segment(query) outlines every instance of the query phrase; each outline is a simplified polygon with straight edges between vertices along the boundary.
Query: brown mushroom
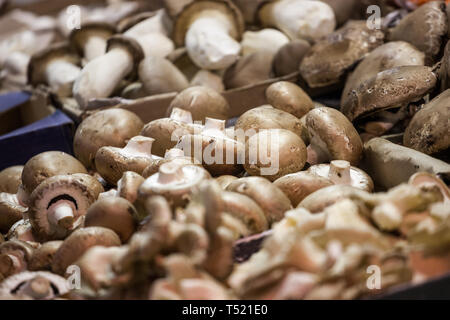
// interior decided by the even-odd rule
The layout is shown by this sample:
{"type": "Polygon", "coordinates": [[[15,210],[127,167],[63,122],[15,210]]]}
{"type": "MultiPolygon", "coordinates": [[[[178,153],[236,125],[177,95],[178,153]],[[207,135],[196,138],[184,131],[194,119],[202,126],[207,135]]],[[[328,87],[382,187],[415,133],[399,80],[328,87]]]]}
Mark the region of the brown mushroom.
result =
{"type": "Polygon", "coordinates": [[[167,112],[170,114],[174,108],[179,108],[191,112],[193,121],[205,121],[205,118],[208,117],[227,120],[230,107],[227,101],[221,94],[210,88],[200,86],[188,88],[179,93],[172,101],[167,112]]]}
{"type": "Polygon", "coordinates": [[[11,194],[16,194],[18,191],[19,187],[21,183],[21,177],[24,166],[14,166],[3,169],[0,173],[0,192],[3,192],[11,194]]]}
{"type": "Polygon", "coordinates": [[[155,161],[146,168],[142,174],[143,177],[146,178],[158,172],[160,166],[165,163],[170,162],[174,162],[181,165],[190,165],[194,164],[197,165],[201,165],[201,163],[193,158],[184,155],[184,151],[178,148],[173,148],[166,151],[164,158],[155,161]]]}
{"type": "Polygon", "coordinates": [[[298,118],[301,118],[314,108],[314,103],[306,93],[300,87],[295,84],[291,82],[285,81],[280,81],[272,84],[266,90],[266,98],[269,104],[276,108],[292,114],[298,118]]]}
{"type": "Polygon", "coordinates": [[[330,160],[347,160],[352,165],[356,166],[359,162],[362,156],[363,146],[360,136],[349,120],[341,113],[334,109],[326,107],[320,107],[312,110],[306,115],[306,123],[310,140],[310,144],[308,147],[308,163],[315,164],[326,162],[330,160]]]}
{"type": "Polygon", "coordinates": [[[136,202],[138,195],[138,190],[141,184],[144,182],[145,178],[137,173],[130,171],[126,171],[118,182],[117,185],[117,195],[127,200],[132,203],[136,202]]]}
{"type": "Polygon", "coordinates": [[[20,205],[16,195],[4,192],[0,192],[0,233],[5,233],[18,221],[22,219],[24,214],[26,213],[27,209],[21,205],[20,205]]]}
{"type": "Polygon", "coordinates": [[[94,168],[94,161],[97,150],[104,146],[124,147],[127,141],[133,137],[138,135],[144,124],[137,115],[129,111],[118,108],[110,109],[99,111],[86,118],[78,127],[74,139],[74,152],[77,158],[88,168],[94,168]]]}
{"type": "Polygon", "coordinates": [[[38,243],[38,240],[35,235],[34,235],[32,226],[30,221],[27,217],[18,221],[14,224],[11,227],[6,235],[6,238],[10,240],[18,240],[26,242],[30,244],[37,243],[38,243]]]}
{"type": "Polygon", "coordinates": [[[297,39],[286,44],[279,49],[275,55],[273,59],[273,71],[275,76],[279,77],[298,72],[300,64],[306,54],[310,50],[311,46],[307,40],[297,39]]]}
{"type": "Polygon", "coordinates": [[[27,243],[19,240],[10,240],[0,244],[0,281],[12,275],[23,271],[27,269],[29,260],[32,255],[34,248],[27,243]]]}
{"type": "Polygon", "coordinates": [[[95,226],[108,228],[114,231],[120,238],[122,243],[126,243],[134,232],[136,227],[136,224],[133,217],[136,216],[136,210],[132,204],[132,203],[125,199],[120,197],[106,197],[96,201],[90,206],[86,213],[84,225],[86,227],[90,227],[95,226]]]}
{"type": "Polygon", "coordinates": [[[225,87],[221,76],[217,74],[207,70],[199,70],[193,77],[190,82],[190,86],[203,86],[211,88],[220,93],[224,91],[225,87]]]}
{"type": "Polygon", "coordinates": [[[28,266],[28,270],[33,271],[46,270],[50,271],[53,262],[53,258],[55,254],[64,241],[49,241],[44,243],[38,248],[34,250],[29,261],[28,266]]]}
{"type": "Polygon", "coordinates": [[[38,238],[45,240],[58,240],[63,239],[75,229],[83,224],[85,214],[92,203],[97,199],[99,194],[104,190],[100,183],[94,178],[86,174],[75,174],[71,175],[62,175],[54,176],[43,181],[33,192],[30,197],[30,205],[28,214],[33,227],[33,230],[38,238]]]}
{"type": "Polygon", "coordinates": [[[63,276],[65,274],[68,267],[74,263],[90,248],[96,246],[112,247],[113,246],[120,246],[121,244],[119,236],[113,231],[109,229],[101,227],[88,227],[79,229],[74,232],[68,237],[64,241],[54,256],[53,260],[52,271],[63,276]]]}

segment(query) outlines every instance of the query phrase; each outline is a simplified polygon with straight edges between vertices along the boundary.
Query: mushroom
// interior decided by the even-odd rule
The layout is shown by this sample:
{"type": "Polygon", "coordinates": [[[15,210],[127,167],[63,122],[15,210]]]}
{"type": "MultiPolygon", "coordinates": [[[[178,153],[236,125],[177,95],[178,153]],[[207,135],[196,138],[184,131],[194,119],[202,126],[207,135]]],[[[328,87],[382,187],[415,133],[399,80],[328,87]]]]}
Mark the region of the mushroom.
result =
{"type": "Polygon", "coordinates": [[[308,147],[308,162],[312,165],[322,163],[331,160],[344,160],[349,161],[351,165],[356,166],[359,162],[362,156],[363,146],[360,136],[349,120],[341,113],[334,109],[326,107],[321,107],[311,110],[306,116],[306,123],[310,140],[310,144],[308,147]]]}
{"type": "Polygon", "coordinates": [[[424,65],[425,61],[425,54],[406,41],[393,41],[382,45],[371,52],[359,63],[354,72],[351,73],[346,81],[345,87],[342,93],[341,105],[345,105],[347,101],[348,97],[352,90],[357,90],[359,86],[376,75],[380,72],[386,70],[396,67],[408,65],[424,65]]]}
{"type": "Polygon", "coordinates": [[[37,300],[47,300],[54,299],[69,293],[70,289],[69,282],[62,277],[49,272],[44,271],[34,272],[25,271],[8,278],[0,284],[0,296],[5,297],[11,296],[16,299],[25,298],[37,300]]]}
{"type": "Polygon", "coordinates": [[[216,182],[225,190],[229,184],[233,181],[239,179],[235,176],[229,175],[222,175],[216,178],[215,177],[216,182]]]}
{"type": "Polygon", "coordinates": [[[328,179],[336,184],[350,185],[368,192],[372,191],[374,186],[371,177],[366,173],[362,170],[356,167],[351,166],[349,162],[344,160],[334,160],[327,164],[320,164],[312,166],[306,171],[313,175],[317,175],[328,179]]]}
{"type": "Polygon", "coordinates": [[[285,129],[291,131],[301,137],[303,127],[299,119],[287,112],[274,108],[269,105],[264,105],[259,107],[251,109],[240,116],[236,122],[235,127],[235,131],[241,134],[245,134],[249,138],[252,134],[256,134],[259,130],[268,129],[285,129]]]}
{"type": "Polygon", "coordinates": [[[376,75],[363,83],[355,90],[351,91],[347,97],[346,104],[341,106],[341,111],[352,121],[372,113],[391,108],[400,107],[421,99],[436,86],[437,78],[432,68],[424,66],[400,66],[380,72],[376,75]]]}
{"type": "Polygon", "coordinates": [[[139,77],[147,94],[152,95],[173,92],[179,92],[185,89],[190,85],[187,79],[180,70],[179,70],[167,59],[155,56],[148,56],[139,64],[139,77]]]}
{"type": "Polygon", "coordinates": [[[147,178],[152,175],[158,172],[160,166],[165,163],[169,162],[173,162],[182,165],[201,165],[201,163],[195,159],[184,155],[184,151],[178,148],[173,148],[166,151],[164,158],[155,161],[146,168],[142,174],[143,177],[147,178]]]}
{"type": "Polygon", "coordinates": [[[87,227],[78,229],[65,239],[63,243],[57,251],[53,258],[52,271],[57,274],[64,275],[68,267],[74,263],[90,248],[96,246],[111,247],[116,246],[120,246],[121,244],[119,236],[113,231],[109,229],[101,227],[87,227]]]}
{"type": "Polygon", "coordinates": [[[0,281],[12,275],[23,271],[27,269],[28,262],[34,250],[32,246],[25,242],[18,240],[9,240],[0,244],[0,281]]]}
{"type": "Polygon", "coordinates": [[[106,50],[107,43],[107,39],[111,37],[116,31],[114,26],[108,23],[102,22],[91,22],[83,24],[79,29],[76,28],[72,30],[69,36],[70,43],[75,47],[80,54],[84,59],[84,64],[96,58],[105,54],[106,50]]]}
{"type": "Polygon", "coordinates": [[[27,210],[28,209],[20,204],[15,194],[6,193],[4,192],[0,192],[0,233],[7,233],[14,224],[18,221],[22,219],[27,210]]]}
{"type": "Polygon", "coordinates": [[[273,54],[273,55],[277,52],[279,48],[286,44],[290,41],[288,37],[283,33],[275,29],[270,28],[266,28],[258,31],[248,31],[244,32],[241,43],[242,50],[242,55],[245,56],[255,52],[266,51],[273,54]]]}
{"type": "Polygon", "coordinates": [[[324,38],[317,41],[311,48],[301,62],[300,67],[300,72],[303,78],[311,88],[324,88],[339,85],[350,69],[361,59],[368,53],[382,44],[385,36],[381,30],[373,29],[368,29],[366,21],[350,21],[341,28],[324,38]]]}
{"type": "Polygon", "coordinates": [[[180,137],[184,135],[194,133],[195,129],[199,127],[193,124],[191,112],[175,107],[172,110],[169,118],[163,118],[154,120],[145,125],[140,134],[140,135],[153,138],[158,142],[153,147],[153,153],[158,156],[165,156],[166,151],[173,148],[177,143],[180,137]]]}
{"type": "Polygon", "coordinates": [[[228,89],[238,88],[259,83],[272,78],[272,69],[273,53],[263,50],[265,51],[254,52],[240,58],[226,70],[223,76],[224,86],[228,89]]]}
{"type": "Polygon", "coordinates": [[[30,244],[37,243],[38,243],[38,241],[34,235],[31,223],[28,218],[23,218],[12,225],[10,229],[6,235],[6,238],[10,240],[18,240],[26,242],[30,244]]]}
{"type": "Polygon", "coordinates": [[[28,270],[33,271],[46,270],[50,271],[53,262],[53,258],[55,254],[60,247],[64,241],[59,240],[57,241],[49,241],[44,243],[38,248],[34,250],[30,258],[28,265],[28,270]]]}
{"type": "Polygon", "coordinates": [[[128,141],[127,145],[123,148],[105,146],[98,149],[95,158],[95,167],[100,175],[109,183],[116,186],[118,180],[122,177],[123,173],[127,171],[132,171],[141,174],[148,165],[161,158],[151,154],[152,145],[155,139],[142,136],[135,136],[128,141]]]}
{"type": "Polygon", "coordinates": [[[225,120],[219,120],[206,117],[204,129],[199,133],[189,134],[182,136],[178,142],[176,147],[183,150],[185,156],[193,158],[202,163],[203,167],[207,170],[214,176],[225,174],[236,174],[242,171],[242,167],[244,146],[242,142],[229,138],[225,133],[225,120]]]}
{"type": "Polygon", "coordinates": [[[134,172],[130,171],[126,171],[118,182],[117,185],[117,195],[129,201],[129,202],[134,203],[137,199],[139,186],[145,181],[144,177],[134,172]]]}
{"type": "Polygon", "coordinates": [[[11,194],[16,194],[18,191],[19,187],[21,183],[21,179],[22,171],[24,167],[22,166],[13,166],[3,169],[0,173],[0,192],[3,192],[11,194]]]}
{"type": "Polygon", "coordinates": [[[196,66],[189,56],[185,47],[181,47],[176,49],[166,57],[170,61],[186,76],[188,80],[191,80],[198,71],[202,69],[197,66],[196,66]]]}
{"type": "Polygon", "coordinates": [[[297,0],[268,1],[259,8],[258,16],[263,26],[273,26],[281,30],[292,39],[304,39],[313,40],[321,38],[333,32],[336,26],[336,22],[335,15],[332,8],[328,4],[319,1],[297,0]]]}
{"type": "Polygon", "coordinates": [[[134,40],[125,36],[117,35],[108,39],[107,44],[106,53],[92,60],[86,64],[76,79],[73,86],[73,95],[82,109],[86,109],[90,100],[97,98],[106,98],[110,96],[118,86],[122,80],[136,70],[140,62],[144,58],[144,54],[139,44],[134,40]]]}
{"type": "Polygon", "coordinates": [[[28,202],[28,198],[35,188],[46,179],[56,175],[82,173],[87,174],[87,170],[82,163],[70,155],[66,153],[58,151],[47,151],[37,155],[28,160],[23,169],[22,174],[22,186],[19,188],[18,197],[19,202],[23,205],[27,205],[28,202]]]}
{"type": "Polygon", "coordinates": [[[224,91],[225,87],[223,82],[221,76],[217,75],[217,74],[207,70],[199,70],[193,77],[190,82],[190,86],[204,86],[213,89],[218,92],[220,93],[224,91]]]}
{"type": "Polygon", "coordinates": [[[72,96],[72,87],[75,81],[80,74],[81,70],[79,66],[79,58],[71,49],[67,43],[60,43],[58,44],[54,44],[33,55],[29,61],[27,73],[28,75],[28,83],[34,86],[41,84],[47,84],[53,92],[62,97],[68,97],[72,96]]]}
{"type": "Polygon", "coordinates": [[[295,40],[290,42],[281,47],[276,53],[273,59],[273,71],[275,76],[279,77],[298,72],[300,64],[306,54],[310,50],[311,46],[308,41],[300,39],[295,40]]]}
{"type": "Polygon", "coordinates": [[[71,175],[59,175],[51,177],[43,181],[33,192],[30,196],[28,214],[33,227],[33,230],[38,238],[45,240],[58,240],[63,239],[75,229],[83,224],[85,215],[87,210],[103,190],[102,185],[94,178],[86,174],[73,174],[71,175]]]}
{"type": "Polygon", "coordinates": [[[167,113],[170,114],[174,108],[179,108],[190,112],[194,121],[204,121],[206,117],[226,120],[228,117],[230,107],[226,99],[221,94],[210,88],[199,86],[188,88],[180,92],[171,102],[167,113]]]}
{"type": "Polygon", "coordinates": [[[448,21],[445,8],[445,5],[443,1],[432,1],[421,6],[417,9],[410,13],[399,22],[398,25],[389,31],[389,40],[392,41],[402,40],[410,43],[426,54],[427,65],[431,65],[441,50],[443,39],[447,34],[448,28],[448,21]]]}
{"type": "Polygon", "coordinates": [[[258,204],[263,211],[269,225],[282,219],[285,212],[291,209],[291,203],[285,194],[277,187],[268,180],[261,177],[243,177],[245,178],[240,178],[230,183],[226,189],[226,191],[230,191],[239,193],[248,196],[258,204]]]}
{"type": "Polygon", "coordinates": [[[291,82],[285,81],[279,81],[270,85],[266,90],[266,96],[267,102],[275,108],[279,109],[292,114],[298,118],[301,118],[314,108],[314,103],[306,93],[300,87],[295,84],[291,82]]]}
{"type": "Polygon", "coordinates": [[[306,197],[310,194],[320,189],[333,185],[333,182],[327,178],[312,174],[307,171],[301,171],[294,173],[285,175],[279,178],[272,183],[282,191],[283,191],[290,200],[293,206],[295,207],[306,197]]]}
{"type": "Polygon", "coordinates": [[[74,152],[76,157],[88,168],[94,168],[95,164],[94,160],[97,152],[102,146],[124,147],[127,141],[133,137],[138,135],[143,126],[142,122],[138,116],[130,111],[118,108],[111,108],[113,109],[102,110],[95,113],[84,119],[77,129],[74,139],[74,152]]]}
{"type": "Polygon", "coordinates": [[[427,154],[432,154],[450,149],[450,107],[449,103],[450,99],[450,89],[448,89],[423,106],[413,117],[405,131],[403,138],[403,144],[406,146],[427,154]]]}
{"type": "Polygon", "coordinates": [[[244,26],[243,18],[239,10],[232,2],[227,0],[211,1],[185,1],[181,4],[166,0],[167,6],[175,5],[180,8],[174,20],[174,29],[173,38],[177,46],[185,45],[188,53],[193,62],[202,69],[213,70],[222,69],[226,68],[235,62],[241,49],[238,41],[243,32],[244,26]]]}
{"type": "Polygon", "coordinates": [[[245,154],[246,160],[244,166],[247,173],[253,176],[263,176],[269,180],[274,181],[282,176],[302,170],[306,162],[307,154],[305,145],[303,141],[299,136],[288,130],[280,129],[270,129],[268,130],[261,130],[257,133],[251,136],[246,143],[245,148],[245,154]]]}
{"type": "Polygon", "coordinates": [[[111,229],[119,236],[122,243],[126,243],[134,232],[136,227],[134,216],[136,216],[136,210],[132,204],[132,203],[125,199],[120,197],[106,197],[96,201],[90,206],[86,213],[84,225],[86,227],[90,227],[97,226],[111,229]]]}
{"type": "Polygon", "coordinates": [[[149,197],[155,195],[161,195],[165,197],[173,207],[184,206],[189,200],[191,195],[196,189],[201,181],[211,178],[210,177],[209,173],[204,169],[198,166],[192,165],[187,165],[183,166],[179,164],[170,162],[161,165],[158,172],[145,180],[141,185],[139,189],[139,199],[144,200],[149,197]]]}

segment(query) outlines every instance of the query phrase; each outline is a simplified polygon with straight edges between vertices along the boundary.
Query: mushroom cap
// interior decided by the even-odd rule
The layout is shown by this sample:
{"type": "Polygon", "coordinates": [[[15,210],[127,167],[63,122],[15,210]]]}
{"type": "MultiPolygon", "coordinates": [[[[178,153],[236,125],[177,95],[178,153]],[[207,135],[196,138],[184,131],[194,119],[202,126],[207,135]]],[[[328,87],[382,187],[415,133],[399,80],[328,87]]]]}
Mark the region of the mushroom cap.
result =
{"type": "Polygon", "coordinates": [[[69,282],[65,278],[49,272],[43,271],[33,272],[25,271],[12,276],[4,280],[0,285],[0,296],[11,296],[17,298],[23,298],[21,297],[36,299],[53,299],[59,296],[62,296],[70,292],[69,282]],[[40,283],[43,287],[28,288],[27,284],[31,284],[32,280],[44,280],[40,283]],[[45,293],[39,291],[47,287],[49,291],[45,293]],[[38,290],[37,292],[33,292],[33,289],[38,290]],[[45,294],[45,296],[41,295],[45,294]]]}
{"type": "Polygon", "coordinates": [[[249,197],[245,195],[235,192],[231,192],[227,191],[222,193],[222,198],[224,206],[224,211],[234,217],[243,222],[252,234],[260,233],[268,229],[268,224],[267,220],[263,211],[256,202],[249,197]]]}
{"type": "Polygon", "coordinates": [[[28,243],[33,243],[33,242],[37,243],[37,241],[32,231],[32,227],[31,223],[28,218],[24,219],[24,218],[13,224],[10,229],[6,235],[6,238],[10,240],[19,240],[24,241],[28,243]]]}
{"type": "Polygon", "coordinates": [[[173,207],[182,206],[188,202],[192,193],[195,192],[202,181],[210,178],[210,173],[201,167],[193,165],[184,165],[184,166],[171,162],[160,165],[159,172],[146,179],[141,185],[139,189],[139,199],[144,200],[153,195],[161,195],[165,197],[173,207]]]}
{"type": "Polygon", "coordinates": [[[132,204],[132,203],[125,199],[120,197],[106,197],[96,201],[96,202],[91,205],[86,214],[84,227],[90,227],[94,226],[103,227],[113,230],[120,238],[122,243],[126,243],[134,232],[136,225],[134,218],[136,214],[136,210],[132,204]]]}
{"type": "Polygon", "coordinates": [[[354,72],[351,73],[347,79],[345,87],[342,94],[341,105],[345,105],[349,95],[352,90],[357,90],[361,84],[375,76],[380,72],[386,70],[396,67],[408,65],[424,65],[425,61],[425,57],[424,53],[420,51],[408,42],[400,41],[393,41],[382,45],[371,52],[359,63],[354,72]]]}
{"type": "Polygon", "coordinates": [[[226,99],[221,94],[210,88],[202,86],[194,86],[186,89],[180,92],[172,101],[168,109],[167,114],[169,115],[175,107],[191,112],[194,121],[205,121],[206,116],[207,117],[226,120],[228,117],[230,107],[226,99]]]}
{"type": "Polygon", "coordinates": [[[266,97],[269,104],[278,109],[288,112],[292,114],[298,118],[300,118],[307,114],[310,110],[314,108],[314,104],[310,97],[303,91],[303,89],[294,83],[286,81],[278,81],[269,86],[266,90],[266,97]]]}
{"type": "Polygon", "coordinates": [[[302,136],[302,126],[300,119],[289,113],[275,108],[269,105],[265,105],[251,109],[240,116],[236,122],[234,131],[241,130],[245,133],[250,133],[251,129],[255,131],[254,133],[264,129],[285,129],[293,132],[299,136],[302,136]]]}
{"type": "Polygon", "coordinates": [[[72,231],[71,229],[81,224],[88,209],[93,202],[97,199],[99,194],[104,191],[102,185],[94,178],[87,174],[74,174],[70,175],[61,175],[50,177],[40,184],[33,192],[30,197],[30,205],[28,213],[34,231],[39,238],[47,240],[56,240],[63,239],[72,231]],[[60,200],[69,202],[73,204],[73,221],[68,228],[60,226],[49,220],[48,211],[60,200]]]}
{"type": "Polygon", "coordinates": [[[96,246],[102,246],[107,247],[116,246],[120,246],[121,242],[119,236],[112,230],[102,227],[88,227],[84,228],[78,229],[68,237],[67,237],[54,256],[52,268],[52,271],[60,275],[64,275],[68,266],[72,265],[75,262],[90,248],[96,246]]]}
{"type": "Polygon", "coordinates": [[[190,86],[205,86],[215,90],[215,91],[220,92],[219,93],[224,91],[225,87],[221,76],[209,70],[206,70],[202,69],[197,72],[193,77],[190,82],[190,86]]]}
{"type": "Polygon", "coordinates": [[[423,106],[423,108],[416,113],[410,122],[404,133],[403,140],[404,145],[424,153],[427,154],[431,154],[446,150],[450,148],[450,89],[449,88],[431,101],[423,106]]]}
{"type": "Polygon", "coordinates": [[[21,220],[23,216],[27,211],[26,207],[21,206],[18,201],[17,196],[9,193],[0,192],[0,233],[6,234],[10,229],[17,221],[21,220]]]}
{"type": "Polygon", "coordinates": [[[264,212],[266,218],[270,226],[274,222],[280,221],[284,217],[284,213],[292,208],[289,200],[285,194],[276,186],[266,179],[261,177],[243,177],[245,178],[240,178],[230,183],[226,189],[226,191],[230,191],[240,193],[249,197],[257,203],[264,212]]]}
{"type": "Polygon", "coordinates": [[[76,156],[86,167],[91,168],[95,166],[94,161],[97,150],[104,146],[124,147],[127,141],[133,137],[138,135],[142,128],[143,124],[139,117],[134,113],[124,109],[116,108],[110,108],[112,109],[102,110],[95,113],[86,118],[78,127],[74,139],[74,152],[76,156]]]}
{"type": "Polygon", "coordinates": [[[302,171],[300,172],[292,173],[279,178],[273,182],[279,189],[283,191],[290,200],[293,206],[296,207],[305,197],[314,192],[322,188],[327,187],[333,185],[333,182],[326,178],[316,175],[314,175],[306,171],[302,171]]]}
{"type": "Polygon", "coordinates": [[[112,24],[105,22],[97,21],[94,21],[83,24],[80,29],[74,28],[71,32],[69,36],[70,45],[74,46],[80,56],[83,56],[84,46],[85,42],[92,36],[102,37],[106,40],[116,33],[116,28],[112,24]]]}
{"type": "Polygon", "coordinates": [[[308,41],[301,39],[296,39],[286,44],[279,49],[273,58],[273,66],[272,66],[275,76],[279,77],[287,75],[296,72],[298,72],[300,64],[306,54],[310,50],[311,46],[308,41]]]}
{"type": "Polygon", "coordinates": [[[383,43],[384,35],[382,31],[377,29],[371,30],[367,27],[366,21],[350,21],[338,30],[315,43],[304,57],[300,65],[300,72],[303,77],[311,88],[318,88],[330,86],[341,82],[351,68],[368,53],[383,43]]]}
{"type": "Polygon", "coordinates": [[[356,119],[367,115],[371,113],[394,107],[399,107],[420,99],[433,89],[437,83],[437,78],[431,67],[421,66],[401,66],[380,72],[375,76],[361,84],[356,90],[351,91],[347,98],[346,104],[341,106],[341,111],[352,121],[356,119]]]}
{"type": "Polygon", "coordinates": [[[265,50],[252,53],[239,58],[234,64],[227,68],[223,76],[223,81],[226,89],[230,89],[242,87],[258,83],[272,78],[272,63],[274,54],[265,50]]]}
{"type": "Polygon", "coordinates": [[[175,163],[179,165],[197,165],[201,166],[201,163],[195,159],[185,156],[181,156],[183,157],[179,157],[171,159],[160,159],[155,161],[146,168],[142,174],[143,178],[147,178],[156,173],[159,171],[159,168],[162,164],[171,162],[175,163]]]}
{"type": "Polygon", "coordinates": [[[58,59],[65,60],[73,64],[78,65],[80,64],[80,57],[73,50],[67,42],[53,44],[46,48],[34,54],[31,58],[29,62],[27,71],[28,83],[36,87],[39,84],[46,84],[46,75],[45,71],[48,64],[52,61],[58,59]]]}
{"type": "Polygon", "coordinates": [[[4,278],[20,272],[27,268],[27,264],[32,254],[34,249],[31,245],[24,241],[16,240],[10,240],[0,244],[0,282],[4,278]]]}
{"type": "Polygon", "coordinates": [[[326,107],[320,107],[312,110],[306,115],[306,123],[311,143],[319,147],[322,151],[326,153],[331,160],[347,160],[353,165],[357,165],[361,159],[363,148],[363,144],[358,133],[349,120],[340,112],[334,109],[326,107]]]}
{"type": "Polygon", "coordinates": [[[280,48],[291,41],[283,32],[273,28],[265,28],[257,31],[245,31],[242,38],[241,45],[241,54],[245,56],[252,53],[262,51],[266,51],[274,55],[275,55],[280,48]]]}
{"type": "Polygon", "coordinates": [[[229,20],[233,22],[233,27],[230,31],[231,36],[238,40],[239,40],[244,31],[245,25],[241,12],[234,4],[231,0],[204,0],[196,1],[192,0],[187,3],[183,3],[184,5],[175,18],[174,23],[173,38],[178,47],[184,45],[185,37],[190,25],[194,22],[197,17],[205,13],[205,11],[210,14],[210,10],[217,10],[225,14],[229,17],[229,20]]]}
{"type": "Polygon", "coordinates": [[[19,187],[21,183],[21,177],[24,166],[13,166],[3,169],[5,170],[0,171],[0,192],[4,192],[12,194],[16,194],[18,191],[19,187]]]}
{"type": "Polygon", "coordinates": [[[134,70],[133,74],[136,73],[140,63],[145,57],[145,54],[140,44],[135,40],[133,38],[122,35],[114,35],[107,40],[106,52],[107,52],[117,47],[121,47],[126,49],[129,52],[133,59],[134,65],[134,70]]]}
{"type": "Polygon", "coordinates": [[[421,6],[402,19],[400,21],[394,28],[389,31],[389,40],[391,41],[402,40],[410,43],[426,54],[427,60],[427,65],[431,65],[441,50],[441,46],[448,31],[448,19],[446,13],[446,7],[444,1],[431,1],[421,6]]]}
{"type": "Polygon", "coordinates": [[[307,157],[306,147],[303,141],[299,136],[288,130],[282,129],[271,129],[267,130],[262,130],[250,137],[246,143],[245,150],[245,154],[246,160],[244,166],[247,173],[253,176],[262,176],[272,181],[274,181],[284,175],[300,171],[305,165],[307,157]],[[257,154],[253,154],[252,150],[257,151],[257,154]]]}
{"type": "MultiPolygon", "coordinates": [[[[188,79],[192,79],[196,73],[200,70],[195,64],[190,57],[185,47],[181,47],[176,49],[166,57],[166,58],[174,64],[187,78],[188,79]]],[[[190,1],[192,0],[187,0],[190,1]]]]}
{"type": "Polygon", "coordinates": [[[138,194],[138,189],[141,184],[145,181],[144,177],[134,172],[130,171],[126,171],[118,182],[117,189],[117,195],[125,199],[126,199],[132,203],[134,203],[137,198],[138,194]]]}
{"type": "Polygon", "coordinates": [[[44,243],[38,248],[34,250],[28,264],[28,268],[30,271],[47,270],[51,270],[52,263],[53,261],[53,257],[58,249],[62,245],[63,241],[60,240],[56,241],[49,241],[44,243]]]}
{"type": "Polygon", "coordinates": [[[31,194],[35,188],[47,178],[57,175],[81,173],[87,173],[86,169],[81,162],[72,156],[66,153],[58,151],[47,151],[39,154],[31,158],[25,165],[22,172],[22,185],[27,193],[31,194]]]}

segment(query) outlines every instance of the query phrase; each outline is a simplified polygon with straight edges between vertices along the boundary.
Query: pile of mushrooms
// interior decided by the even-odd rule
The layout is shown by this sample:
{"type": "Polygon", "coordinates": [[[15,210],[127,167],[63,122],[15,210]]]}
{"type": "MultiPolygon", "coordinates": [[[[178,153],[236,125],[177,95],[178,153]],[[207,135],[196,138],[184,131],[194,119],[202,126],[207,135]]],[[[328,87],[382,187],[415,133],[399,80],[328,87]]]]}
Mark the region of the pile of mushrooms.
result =
{"type": "Polygon", "coordinates": [[[366,22],[367,1],[295,0],[258,1],[236,0],[165,0],[162,8],[131,1],[113,1],[107,6],[84,7],[81,29],[67,30],[65,9],[57,17],[37,16],[17,10],[3,14],[22,26],[6,39],[0,38],[0,92],[19,89],[48,91],[59,106],[70,103],[85,113],[74,134],[73,155],[55,150],[37,154],[25,163],[0,170],[0,299],[352,299],[369,297],[387,292],[398,285],[414,285],[450,271],[450,156],[450,28],[445,1],[433,1],[417,6],[408,1],[378,1],[383,15],[380,26],[372,29],[366,22]],[[176,92],[162,117],[145,123],[139,115],[119,105],[96,109],[100,101],[118,102],[176,92]],[[232,118],[233,101],[225,91],[259,88],[266,104],[244,110],[239,117],[232,118]],[[371,289],[366,284],[373,265],[381,271],[381,288],[371,289]],[[74,269],[81,272],[77,288],[68,285],[74,269]]]}

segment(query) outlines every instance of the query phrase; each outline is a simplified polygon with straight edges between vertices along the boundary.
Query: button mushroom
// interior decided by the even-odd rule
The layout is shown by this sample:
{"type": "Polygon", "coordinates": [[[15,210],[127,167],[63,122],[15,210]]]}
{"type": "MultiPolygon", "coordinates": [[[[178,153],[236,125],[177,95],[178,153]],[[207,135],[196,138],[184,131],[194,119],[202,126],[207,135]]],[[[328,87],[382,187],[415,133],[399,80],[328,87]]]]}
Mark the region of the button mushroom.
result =
{"type": "Polygon", "coordinates": [[[6,193],[4,192],[0,192],[0,233],[7,233],[14,224],[18,221],[22,219],[24,214],[26,213],[27,209],[20,204],[15,194],[6,193]]]}
{"type": "Polygon", "coordinates": [[[29,217],[34,231],[39,238],[46,240],[56,240],[63,239],[75,229],[83,224],[86,212],[90,206],[97,198],[100,193],[103,192],[103,188],[97,180],[89,175],[85,174],[74,174],[72,175],[62,175],[54,176],[43,181],[33,192],[30,197],[29,217]]]}
{"type": "Polygon", "coordinates": [[[276,29],[267,28],[257,31],[248,31],[244,32],[241,43],[242,51],[242,55],[245,56],[252,53],[262,51],[267,51],[273,55],[277,52],[279,48],[286,44],[290,41],[288,37],[284,34],[276,29]]]}
{"type": "Polygon", "coordinates": [[[138,135],[143,126],[142,122],[138,116],[130,111],[118,108],[114,108],[96,112],[88,117],[78,126],[74,139],[74,152],[76,157],[88,168],[95,168],[94,158],[97,152],[102,146],[124,147],[127,141],[133,137],[138,135]]]}
{"type": "Polygon", "coordinates": [[[326,162],[330,160],[345,160],[349,161],[351,165],[357,165],[362,157],[363,145],[360,136],[349,120],[341,113],[335,109],[324,107],[320,107],[312,110],[306,115],[306,123],[310,140],[310,144],[308,147],[308,163],[315,164],[326,162]]]}
{"type": "Polygon", "coordinates": [[[298,72],[299,67],[302,60],[311,47],[311,46],[307,40],[297,39],[286,44],[279,49],[275,55],[273,59],[273,71],[275,76],[279,77],[298,72]]]}
{"type": "Polygon", "coordinates": [[[30,258],[28,265],[28,269],[31,271],[35,271],[46,270],[50,271],[53,262],[53,258],[58,249],[62,245],[63,241],[59,240],[60,241],[49,241],[44,243],[38,248],[34,250],[30,258]]]}
{"type": "Polygon", "coordinates": [[[266,98],[269,104],[276,108],[292,114],[298,118],[301,118],[314,108],[314,103],[306,93],[300,87],[295,84],[291,82],[285,81],[280,81],[272,84],[266,90],[266,98]]]}
{"type": "Polygon", "coordinates": [[[136,173],[131,171],[126,171],[123,175],[117,184],[117,195],[133,203],[137,200],[139,186],[145,181],[144,177],[136,173]]]}
{"type": "Polygon", "coordinates": [[[18,273],[26,270],[28,266],[29,261],[34,249],[31,245],[25,242],[18,240],[10,240],[0,244],[0,281],[5,278],[18,273]]]}
{"type": "Polygon", "coordinates": [[[0,173],[0,192],[3,192],[11,194],[16,194],[18,191],[19,187],[21,183],[21,178],[23,167],[24,166],[14,166],[3,169],[0,173]]]}

